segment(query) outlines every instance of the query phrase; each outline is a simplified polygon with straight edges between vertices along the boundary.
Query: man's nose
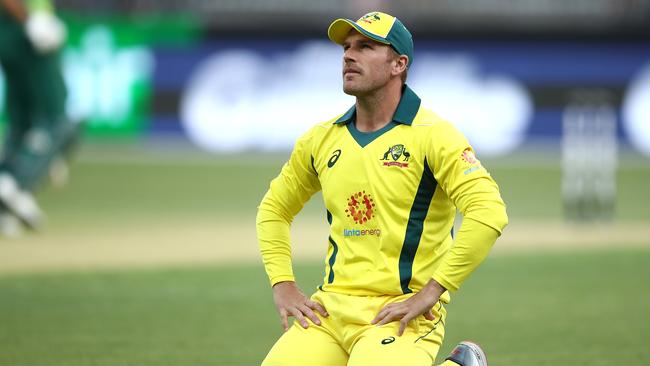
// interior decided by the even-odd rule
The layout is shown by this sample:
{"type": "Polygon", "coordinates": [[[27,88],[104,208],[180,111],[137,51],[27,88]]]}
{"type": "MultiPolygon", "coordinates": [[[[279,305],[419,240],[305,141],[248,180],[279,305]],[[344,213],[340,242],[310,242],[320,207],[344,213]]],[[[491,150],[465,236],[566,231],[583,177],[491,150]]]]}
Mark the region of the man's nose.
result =
{"type": "Polygon", "coordinates": [[[352,49],[347,49],[346,51],[345,49],[343,56],[343,60],[346,62],[351,62],[355,61],[354,53],[350,50],[352,49]]]}

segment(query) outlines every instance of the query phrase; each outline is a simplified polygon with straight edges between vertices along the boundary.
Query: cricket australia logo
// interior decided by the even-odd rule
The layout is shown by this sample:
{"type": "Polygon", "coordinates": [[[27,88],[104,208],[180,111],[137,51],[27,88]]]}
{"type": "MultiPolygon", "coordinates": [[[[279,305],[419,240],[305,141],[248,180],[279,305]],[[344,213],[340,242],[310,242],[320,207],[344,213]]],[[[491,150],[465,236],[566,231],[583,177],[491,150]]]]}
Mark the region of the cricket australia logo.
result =
{"type": "Polygon", "coordinates": [[[373,12],[365,15],[360,19],[358,20],[360,21],[364,21],[364,22],[372,24],[375,21],[380,21],[381,19],[378,13],[377,12],[373,12]]]}
{"type": "Polygon", "coordinates": [[[411,156],[403,144],[398,144],[390,147],[388,149],[380,160],[383,161],[383,166],[397,166],[401,168],[408,168],[408,162],[411,156]],[[399,160],[402,159],[401,163],[399,160]]]}

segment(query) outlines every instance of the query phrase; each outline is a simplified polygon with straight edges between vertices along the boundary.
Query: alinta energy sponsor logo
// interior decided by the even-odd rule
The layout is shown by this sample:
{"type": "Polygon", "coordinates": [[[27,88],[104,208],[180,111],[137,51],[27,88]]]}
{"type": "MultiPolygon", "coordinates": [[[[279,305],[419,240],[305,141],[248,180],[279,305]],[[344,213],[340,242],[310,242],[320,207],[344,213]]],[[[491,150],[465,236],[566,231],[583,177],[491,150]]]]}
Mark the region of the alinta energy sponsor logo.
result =
{"type": "Polygon", "coordinates": [[[377,236],[377,237],[381,236],[381,230],[377,228],[378,229],[343,229],[343,234],[345,237],[356,236],[377,236]]]}
{"type": "Polygon", "coordinates": [[[403,144],[397,144],[388,148],[384,155],[380,160],[383,161],[383,166],[397,166],[401,168],[407,168],[409,164],[408,162],[411,156],[403,144]]]}
{"type": "Polygon", "coordinates": [[[464,171],[464,175],[466,175],[470,174],[475,171],[479,170],[481,167],[479,162],[470,148],[466,148],[462,153],[461,155],[461,159],[468,164],[472,165],[464,171]]]}
{"type": "Polygon", "coordinates": [[[462,152],[461,157],[464,161],[470,164],[477,164],[478,162],[474,154],[471,150],[470,148],[467,148],[462,152]]]}
{"type": "MultiPolygon", "coordinates": [[[[356,224],[365,225],[369,224],[376,215],[376,205],[371,195],[364,191],[351,194],[347,201],[347,207],[345,211],[347,216],[353,220],[356,224]]],[[[378,228],[360,229],[354,228],[352,229],[343,229],[343,234],[345,237],[354,236],[380,236],[382,231],[378,228]]]]}
{"type": "Polygon", "coordinates": [[[347,201],[347,209],[345,210],[347,217],[351,217],[357,224],[364,224],[373,218],[375,213],[375,204],[372,196],[364,191],[352,194],[347,201]]]}

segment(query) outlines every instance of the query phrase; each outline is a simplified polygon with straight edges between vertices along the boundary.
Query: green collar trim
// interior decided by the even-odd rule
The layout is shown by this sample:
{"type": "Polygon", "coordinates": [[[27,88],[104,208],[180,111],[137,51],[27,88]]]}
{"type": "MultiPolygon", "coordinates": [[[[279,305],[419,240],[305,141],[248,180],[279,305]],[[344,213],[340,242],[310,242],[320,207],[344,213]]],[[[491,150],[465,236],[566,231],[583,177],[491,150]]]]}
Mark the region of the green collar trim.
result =
{"type": "MultiPolygon", "coordinates": [[[[403,88],[401,99],[393,116],[393,122],[407,125],[411,125],[419,109],[422,100],[405,84],[403,88]]],[[[356,116],[356,106],[353,106],[333,123],[338,124],[347,124],[350,122],[355,120],[356,116]]]]}
{"type": "Polygon", "coordinates": [[[333,123],[337,124],[346,124],[356,119],[356,108],[354,104],[349,110],[333,123]]]}
{"type": "Polygon", "coordinates": [[[362,148],[369,144],[380,136],[387,132],[399,124],[394,121],[390,121],[387,125],[376,131],[368,132],[362,132],[357,129],[355,123],[348,123],[346,127],[352,136],[355,140],[360,146],[362,148]]]}

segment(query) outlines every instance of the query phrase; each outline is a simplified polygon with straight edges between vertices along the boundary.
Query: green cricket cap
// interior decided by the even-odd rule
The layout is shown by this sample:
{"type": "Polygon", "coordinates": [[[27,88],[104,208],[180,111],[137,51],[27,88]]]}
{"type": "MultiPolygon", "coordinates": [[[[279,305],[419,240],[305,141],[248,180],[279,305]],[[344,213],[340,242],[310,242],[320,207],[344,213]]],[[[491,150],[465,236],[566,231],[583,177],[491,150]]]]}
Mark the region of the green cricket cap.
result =
{"type": "Polygon", "coordinates": [[[389,45],[400,55],[406,55],[408,58],[408,66],[410,66],[413,60],[413,42],[412,35],[399,19],[395,17],[385,13],[375,11],[364,15],[355,22],[349,19],[340,18],[333,21],[328,28],[328,36],[330,40],[337,44],[342,44],[348,35],[350,30],[354,29],[363,35],[378,42],[389,45]]]}

